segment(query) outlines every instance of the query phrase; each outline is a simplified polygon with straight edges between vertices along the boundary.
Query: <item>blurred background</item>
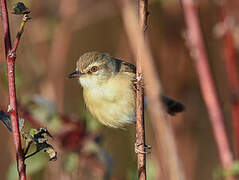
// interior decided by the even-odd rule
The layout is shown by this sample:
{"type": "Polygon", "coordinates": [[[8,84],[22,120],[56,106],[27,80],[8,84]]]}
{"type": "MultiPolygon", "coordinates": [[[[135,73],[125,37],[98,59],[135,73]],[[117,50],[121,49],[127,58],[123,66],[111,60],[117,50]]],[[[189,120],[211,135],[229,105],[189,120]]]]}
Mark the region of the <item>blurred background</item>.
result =
{"type": "MultiPolygon", "coordinates": [[[[40,180],[73,180],[77,179],[86,180],[99,180],[103,179],[122,180],[132,180],[137,179],[137,166],[136,155],[134,151],[135,135],[135,125],[128,127],[124,130],[110,129],[99,124],[86,110],[82,97],[82,90],[76,80],[68,79],[67,75],[75,70],[75,64],[80,55],[89,51],[106,52],[119,59],[134,63],[134,57],[122,21],[120,4],[111,0],[71,0],[29,1],[24,0],[25,5],[31,9],[32,20],[26,24],[25,30],[17,54],[16,68],[17,90],[20,116],[26,120],[26,127],[46,127],[54,137],[51,143],[58,154],[58,160],[54,162],[48,162],[48,157],[41,152],[26,161],[29,179],[40,180]]],[[[206,109],[200,93],[198,78],[185,39],[185,27],[183,11],[179,0],[149,0],[150,17],[147,33],[164,92],[170,97],[182,102],[186,107],[186,111],[168,119],[172,122],[179,155],[187,180],[205,180],[218,179],[217,173],[220,166],[217,148],[213,136],[206,109]]],[[[226,127],[231,147],[233,147],[232,138],[232,130],[230,110],[230,98],[224,59],[222,38],[218,34],[218,25],[220,21],[220,8],[217,1],[210,1],[203,0],[198,1],[200,21],[209,56],[210,64],[215,81],[222,109],[224,114],[226,127]]],[[[0,179],[16,180],[15,159],[11,133],[0,123],[0,179]]],[[[157,179],[161,176],[158,152],[154,147],[157,136],[152,130],[150,119],[146,117],[146,142],[153,147],[151,154],[147,156],[147,175],[149,180],[157,179]]],[[[0,105],[3,110],[7,111],[8,99],[5,54],[1,27],[0,46],[0,105]]],[[[228,2],[229,16],[233,17],[236,49],[239,47],[238,30],[239,10],[239,1],[233,0],[228,2]]],[[[12,40],[14,39],[21,21],[21,17],[9,13],[12,40]]],[[[9,12],[16,1],[10,0],[8,4],[9,12]]]]}

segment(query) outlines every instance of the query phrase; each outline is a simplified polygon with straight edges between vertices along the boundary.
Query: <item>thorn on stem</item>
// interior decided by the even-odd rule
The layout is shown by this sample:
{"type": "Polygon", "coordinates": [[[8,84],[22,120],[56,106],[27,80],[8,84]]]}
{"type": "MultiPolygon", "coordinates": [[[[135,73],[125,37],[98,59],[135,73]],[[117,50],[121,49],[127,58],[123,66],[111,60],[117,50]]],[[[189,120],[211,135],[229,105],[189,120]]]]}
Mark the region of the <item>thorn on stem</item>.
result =
{"type": "Polygon", "coordinates": [[[9,113],[13,111],[15,109],[10,105],[8,105],[7,113],[8,112],[9,113]]]}
{"type": "Polygon", "coordinates": [[[136,141],[135,146],[135,153],[138,154],[138,153],[143,154],[149,154],[152,152],[150,151],[143,151],[146,150],[151,150],[152,148],[152,146],[146,145],[142,143],[137,143],[136,141]],[[142,152],[139,148],[140,145],[141,147],[141,145],[145,146],[142,148],[144,149],[142,152]]]}
{"type": "Polygon", "coordinates": [[[24,14],[23,19],[24,22],[26,22],[30,20],[31,20],[31,18],[28,14],[24,14]]]}
{"type": "Polygon", "coordinates": [[[16,58],[16,52],[14,51],[10,51],[8,55],[8,57],[12,58],[16,58]]]}

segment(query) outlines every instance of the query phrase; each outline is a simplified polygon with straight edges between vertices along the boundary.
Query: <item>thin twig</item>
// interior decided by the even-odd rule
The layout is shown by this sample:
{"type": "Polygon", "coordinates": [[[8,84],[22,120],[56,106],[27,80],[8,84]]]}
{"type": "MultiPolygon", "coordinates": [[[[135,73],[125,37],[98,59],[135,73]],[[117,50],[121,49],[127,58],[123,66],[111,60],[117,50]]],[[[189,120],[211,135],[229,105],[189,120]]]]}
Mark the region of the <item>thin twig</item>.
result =
{"type": "MultiPolygon", "coordinates": [[[[201,90],[203,97],[207,107],[215,138],[218,148],[220,158],[223,168],[228,169],[230,168],[233,162],[232,155],[229,145],[223,122],[223,117],[218,100],[215,87],[210,71],[208,62],[208,58],[206,52],[202,36],[200,28],[199,21],[195,5],[193,0],[182,0],[182,4],[184,9],[185,16],[185,20],[187,25],[188,31],[188,35],[189,47],[195,63],[196,68],[199,78],[201,90]]],[[[231,179],[234,177],[227,177],[227,179],[231,179]]]]}
{"type": "Polygon", "coordinates": [[[158,149],[162,150],[161,158],[170,180],[184,180],[184,174],[180,165],[172,130],[170,123],[170,121],[166,119],[166,115],[163,109],[161,101],[161,87],[156,70],[154,65],[152,56],[147,39],[145,39],[143,33],[139,27],[138,23],[137,12],[134,5],[132,5],[132,2],[127,0],[122,0],[123,4],[122,11],[122,16],[125,28],[129,38],[133,52],[137,58],[138,51],[139,47],[141,51],[141,57],[142,61],[140,61],[141,65],[143,69],[145,83],[145,87],[148,103],[148,109],[151,115],[152,122],[156,137],[156,141],[158,149]]]}
{"type": "Polygon", "coordinates": [[[38,150],[34,151],[34,152],[30,154],[25,156],[25,159],[29,158],[38,153],[39,152],[41,151],[39,150],[38,150]]]}
{"type": "Polygon", "coordinates": [[[16,36],[16,38],[13,44],[13,47],[11,51],[12,52],[16,53],[16,51],[18,47],[22,34],[23,33],[25,24],[30,18],[28,14],[25,14],[23,17],[22,22],[21,22],[19,30],[16,36]]]}
{"type": "Polygon", "coordinates": [[[230,92],[231,97],[230,98],[232,119],[234,131],[234,145],[236,157],[239,158],[239,81],[238,72],[236,60],[234,40],[231,32],[230,25],[229,17],[227,15],[226,11],[226,7],[225,3],[227,2],[222,2],[221,7],[221,23],[223,24],[224,32],[223,37],[224,49],[225,59],[224,57],[226,67],[229,84],[230,92]]]}
{"type": "Polygon", "coordinates": [[[10,115],[12,128],[13,139],[16,151],[16,155],[18,168],[19,178],[21,180],[26,180],[26,176],[25,167],[22,149],[21,142],[21,136],[19,130],[18,118],[17,103],[16,96],[15,75],[15,66],[16,52],[24,26],[25,23],[22,22],[19,33],[14,44],[14,48],[12,50],[11,42],[9,26],[8,15],[6,3],[6,0],[0,0],[1,9],[3,26],[4,31],[5,49],[6,56],[7,62],[8,84],[9,94],[9,108],[8,110],[10,115]]]}
{"type": "MultiPolygon", "coordinates": [[[[142,62],[141,50],[139,45],[138,50],[137,59],[136,66],[137,64],[136,77],[137,81],[136,88],[137,89],[136,94],[136,144],[139,146],[137,147],[139,151],[144,152],[146,147],[145,142],[145,135],[144,114],[144,90],[142,86],[143,86],[143,75],[142,66],[141,62],[142,62]]],[[[139,11],[139,25],[141,29],[142,33],[146,32],[144,31],[147,26],[148,2],[147,0],[140,0],[138,1],[139,11]]],[[[138,161],[138,176],[139,180],[146,180],[146,153],[139,153],[138,151],[137,155],[138,161]]]]}
{"type": "Polygon", "coordinates": [[[24,152],[23,151],[24,159],[26,159],[26,155],[28,152],[32,143],[34,142],[32,141],[28,143],[26,148],[24,152]]]}

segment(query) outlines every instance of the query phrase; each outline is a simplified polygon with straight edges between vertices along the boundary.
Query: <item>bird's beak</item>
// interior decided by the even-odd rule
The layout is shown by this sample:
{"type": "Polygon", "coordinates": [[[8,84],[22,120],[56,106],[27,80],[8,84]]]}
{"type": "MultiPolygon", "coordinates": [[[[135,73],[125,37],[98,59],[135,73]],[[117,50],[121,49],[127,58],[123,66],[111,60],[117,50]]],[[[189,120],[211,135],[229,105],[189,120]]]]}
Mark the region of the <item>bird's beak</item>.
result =
{"type": "Polygon", "coordinates": [[[76,71],[68,75],[68,78],[74,78],[79,77],[85,73],[81,73],[80,71],[76,71]]]}

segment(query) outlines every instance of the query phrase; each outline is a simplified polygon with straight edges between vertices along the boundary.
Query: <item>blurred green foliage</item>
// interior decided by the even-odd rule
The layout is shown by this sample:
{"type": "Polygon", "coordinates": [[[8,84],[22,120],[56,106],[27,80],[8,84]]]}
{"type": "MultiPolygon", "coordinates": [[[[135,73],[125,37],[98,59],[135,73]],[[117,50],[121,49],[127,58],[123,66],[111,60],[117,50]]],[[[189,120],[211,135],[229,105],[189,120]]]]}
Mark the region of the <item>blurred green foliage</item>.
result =
{"type": "Polygon", "coordinates": [[[218,168],[214,170],[213,174],[213,178],[216,180],[224,179],[228,177],[229,176],[239,175],[239,162],[237,161],[235,161],[232,166],[231,168],[226,170],[222,168],[218,168]]]}
{"type": "MultiPolygon", "coordinates": [[[[43,169],[46,168],[49,161],[49,158],[45,153],[41,152],[34,156],[33,156],[25,161],[27,169],[26,167],[27,176],[28,175],[33,175],[37,173],[43,169]]],[[[13,161],[10,166],[8,170],[8,177],[7,175],[8,180],[16,180],[18,179],[18,175],[16,166],[16,162],[14,161],[13,161]]]]}
{"type": "Polygon", "coordinates": [[[68,172],[70,173],[78,169],[79,167],[79,157],[77,153],[69,153],[65,155],[64,160],[64,169],[68,172]]]}

